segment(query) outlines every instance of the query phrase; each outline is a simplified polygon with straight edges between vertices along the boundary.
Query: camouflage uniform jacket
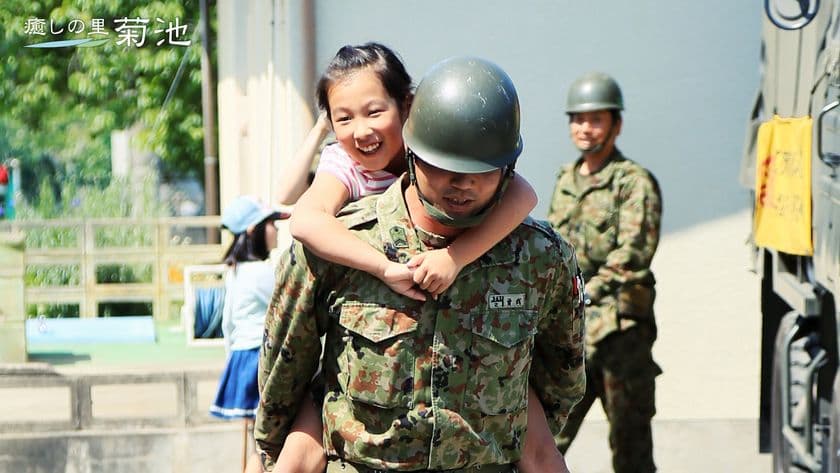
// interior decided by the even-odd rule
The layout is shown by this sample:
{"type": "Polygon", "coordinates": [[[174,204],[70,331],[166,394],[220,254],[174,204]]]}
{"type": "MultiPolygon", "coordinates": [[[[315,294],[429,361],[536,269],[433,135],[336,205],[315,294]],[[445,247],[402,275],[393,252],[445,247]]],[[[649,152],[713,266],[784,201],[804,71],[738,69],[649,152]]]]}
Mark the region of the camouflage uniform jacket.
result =
{"type": "Polygon", "coordinates": [[[548,219],[552,226],[575,247],[579,264],[586,282],[586,294],[589,300],[586,310],[586,325],[588,354],[594,353],[595,344],[614,331],[629,327],[641,320],[653,323],[653,288],[655,281],[650,265],[659,241],[661,214],[661,197],[658,185],[651,173],[636,163],[626,158],[616,149],[599,171],[587,177],[578,173],[583,157],[560,171],[549,210],[548,219]],[[624,309],[621,301],[628,300],[628,305],[637,304],[646,308],[640,310],[624,309]]]}
{"type": "MultiPolygon", "coordinates": [[[[326,334],[322,365],[326,389],[322,415],[326,453],[375,468],[398,470],[448,469],[487,464],[508,464],[518,460],[525,432],[529,376],[546,409],[550,427],[558,435],[570,410],[584,393],[582,283],[572,247],[544,223],[528,220],[480,259],[465,267],[449,290],[437,300],[415,301],[397,294],[369,274],[324,261],[296,242],[278,264],[276,289],[268,309],[259,370],[261,401],[255,425],[255,436],[265,464],[271,468],[282,447],[306,389],[316,371],[321,353],[319,335],[326,334]]],[[[410,223],[403,197],[403,178],[382,194],[362,199],[345,208],[338,217],[356,235],[396,261],[407,261],[411,256],[427,249],[410,223]]]]}

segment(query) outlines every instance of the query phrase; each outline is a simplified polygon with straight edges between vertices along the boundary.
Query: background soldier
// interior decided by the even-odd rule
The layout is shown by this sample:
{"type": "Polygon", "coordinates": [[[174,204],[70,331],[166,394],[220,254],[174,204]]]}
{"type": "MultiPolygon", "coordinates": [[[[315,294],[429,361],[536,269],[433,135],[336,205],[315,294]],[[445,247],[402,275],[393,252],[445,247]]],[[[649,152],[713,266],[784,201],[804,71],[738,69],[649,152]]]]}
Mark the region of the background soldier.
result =
{"type": "Polygon", "coordinates": [[[547,218],[554,228],[575,247],[586,284],[586,360],[587,388],[583,400],[574,407],[560,438],[559,446],[564,453],[574,438],[584,417],[596,398],[600,399],[610,423],[609,441],[613,454],[613,467],[616,472],[655,472],[650,422],[655,412],[655,377],[662,371],[652,359],[651,348],[656,335],[653,307],[655,282],[650,265],[659,241],[661,210],[661,198],[657,182],[650,172],[624,156],[614,145],[621,128],[622,94],[616,82],[603,73],[589,73],[576,80],[569,90],[567,102],[571,138],[582,157],[560,171],[547,218]]]}
{"type": "MultiPolygon", "coordinates": [[[[297,242],[283,257],[277,271],[277,285],[267,316],[260,375],[261,403],[254,433],[268,470],[281,448],[320,358],[319,335],[326,334],[323,367],[325,387],[322,414],[329,472],[456,470],[460,472],[511,472],[521,453],[528,411],[529,381],[544,407],[549,426],[558,435],[572,406],[584,392],[582,297],[579,272],[572,248],[546,225],[527,219],[490,251],[462,271],[448,291],[436,299],[418,301],[396,294],[374,276],[320,259],[297,242]]],[[[503,193],[521,149],[518,100],[511,79],[494,64],[475,58],[456,58],[437,64],[420,83],[405,128],[409,172],[380,195],[364,198],[346,207],[338,216],[353,233],[396,261],[404,262],[424,250],[441,247],[465,229],[479,224],[503,193]]],[[[539,471],[566,471],[563,464],[539,471]]]]}

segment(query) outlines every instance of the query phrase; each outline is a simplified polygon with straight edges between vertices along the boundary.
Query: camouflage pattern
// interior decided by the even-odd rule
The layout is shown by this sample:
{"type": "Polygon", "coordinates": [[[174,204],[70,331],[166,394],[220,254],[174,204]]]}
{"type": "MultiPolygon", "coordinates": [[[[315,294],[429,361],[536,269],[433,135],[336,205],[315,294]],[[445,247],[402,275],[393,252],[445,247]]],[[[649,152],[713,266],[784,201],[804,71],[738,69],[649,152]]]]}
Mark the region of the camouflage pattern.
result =
{"type": "Polygon", "coordinates": [[[586,282],[586,294],[590,301],[586,309],[586,338],[588,354],[594,352],[597,342],[615,331],[630,327],[641,320],[653,324],[652,300],[655,281],[650,265],[659,241],[661,214],[661,200],[658,184],[647,170],[625,157],[616,148],[604,167],[593,175],[584,176],[577,173],[583,158],[560,171],[549,210],[548,219],[554,229],[575,247],[579,264],[586,282]],[[649,301],[642,313],[622,313],[619,318],[618,301],[621,295],[635,292],[645,294],[649,301]]]}
{"type": "Polygon", "coordinates": [[[600,341],[598,352],[586,359],[587,386],[585,396],[574,408],[559,439],[558,447],[563,453],[567,451],[589,409],[596,399],[600,399],[609,422],[609,444],[613,454],[612,460],[614,473],[648,473],[655,472],[651,426],[651,420],[655,413],[655,377],[662,372],[652,358],[651,352],[654,336],[652,327],[643,324],[600,341]]]}
{"type": "MultiPolygon", "coordinates": [[[[386,473],[388,470],[377,469],[355,464],[336,458],[332,458],[328,460],[325,473],[386,473]]],[[[445,473],[517,473],[517,469],[515,465],[480,465],[471,467],[445,470],[445,473]]],[[[412,473],[441,473],[442,470],[412,470],[412,473]]]]}
{"type": "MultiPolygon", "coordinates": [[[[541,398],[552,430],[558,435],[572,407],[584,393],[583,348],[583,302],[574,250],[546,224],[528,219],[482,258],[465,267],[449,290],[436,300],[414,301],[393,292],[374,276],[320,259],[296,242],[283,256],[277,270],[277,286],[268,310],[259,373],[261,400],[254,433],[266,467],[271,469],[296,415],[300,399],[317,368],[321,350],[318,336],[326,334],[323,369],[326,390],[322,414],[326,454],[370,468],[394,470],[452,469],[483,465],[506,465],[518,461],[527,421],[527,390],[530,381],[541,398]]],[[[404,262],[429,247],[410,223],[402,192],[407,180],[404,176],[381,195],[362,199],[346,207],[338,217],[355,235],[384,252],[391,260],[404,262]]]]}
{"type": "Polygon", "coordinates": [[[655,282],[650,265],[659,241],[661,213],[661,197],[657,182],[648,171],[614,150],[604,167],[593,175],[581,176],[578,171],[583,159],[563,169],[559,175],[549,211],[549,220],[554,228],[576,248],[579,263],[586,282],[586,361],[587,389],[584,398],[574,409],[558,441],[558,446],[564,453],[574,438],[583,419],[596,398],[600,399],[610,423],[609,441],[613,454],[614,471],[642,473],[656,471],[652,451],[651,420],[655,412],[655,378],[662,371],[653,360],[651,351],[656,335],[653,307],[655,282]]]}

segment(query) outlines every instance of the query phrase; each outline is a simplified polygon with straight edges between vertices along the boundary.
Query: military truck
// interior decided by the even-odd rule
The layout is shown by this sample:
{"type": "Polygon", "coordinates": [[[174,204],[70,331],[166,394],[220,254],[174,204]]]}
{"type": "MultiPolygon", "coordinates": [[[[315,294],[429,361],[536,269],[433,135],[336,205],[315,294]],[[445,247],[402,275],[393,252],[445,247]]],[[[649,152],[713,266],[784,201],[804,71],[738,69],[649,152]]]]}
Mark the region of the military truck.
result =
{"type": "MultiPolygon", "coordinates": [[[[759,126],[774,117],[810,117],[810,133],[801,160],[810,161],[810,234],[811,254],[792,254],[772,245],[755,245],[756,267],[761,277],[762,332],[759,449],[764,452],[772,451],[774,472],[840,472],[840,376],[838,372],[838,344],[840,328],[840,165],[840,0],[764,0],[761,58],[762,64],[761,82],[748,128],[741,179],[754,191],[754,211],[758,209],[763,188],[756,189],[757,152],[760,148],[759,126]]],[[[807,197],[800,203],[809,204],[807,197]]]]}

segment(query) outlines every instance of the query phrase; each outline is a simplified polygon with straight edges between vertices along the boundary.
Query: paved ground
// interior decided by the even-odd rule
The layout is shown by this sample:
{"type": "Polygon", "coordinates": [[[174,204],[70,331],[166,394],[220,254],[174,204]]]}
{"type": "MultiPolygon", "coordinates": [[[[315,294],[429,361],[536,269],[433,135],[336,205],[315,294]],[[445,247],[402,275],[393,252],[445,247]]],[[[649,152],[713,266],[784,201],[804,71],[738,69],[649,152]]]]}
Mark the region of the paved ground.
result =
{"type": "MultiPolygon", "coordinates": [[[[654,422],[655,461],[660,472],[691,473],[709,472],[722,473],[768,473],[772,471],[770,454],[757,454],[757,424],[756,420],[710,419],[687,420],[683,419],[660,420],[654,422]]],[[[577,439],[567,454],[567,461],[571,471],[577,473],[612,473],[611,456],[607,441],[607,422],[602,420],[593,420],[584,424],[577,439]]]]}

